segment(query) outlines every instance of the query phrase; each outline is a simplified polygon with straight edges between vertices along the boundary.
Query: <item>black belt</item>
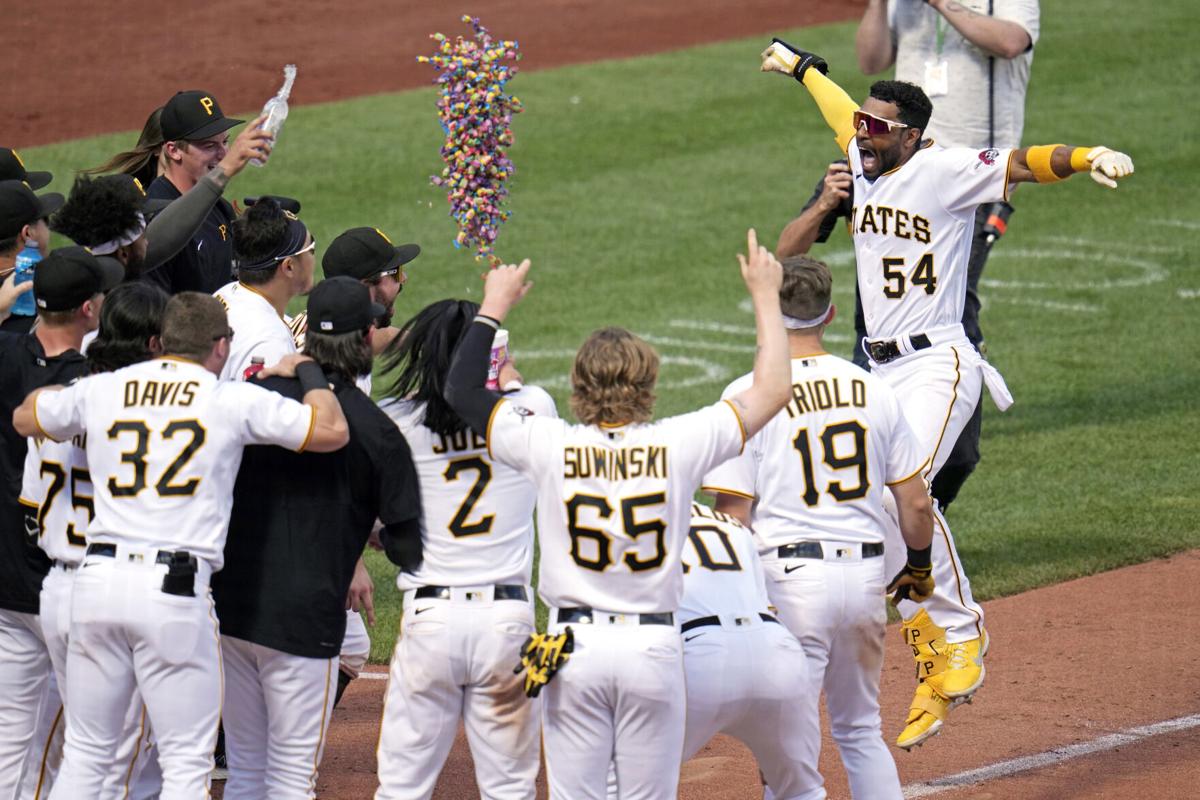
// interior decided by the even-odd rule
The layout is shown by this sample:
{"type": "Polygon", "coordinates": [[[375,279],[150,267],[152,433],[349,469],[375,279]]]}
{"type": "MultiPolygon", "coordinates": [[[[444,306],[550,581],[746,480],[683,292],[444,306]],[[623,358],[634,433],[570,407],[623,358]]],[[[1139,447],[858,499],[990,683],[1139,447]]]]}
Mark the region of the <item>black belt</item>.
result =
{"type": "Polygon", "coordinates": [[[70,571],[75,569],[79,564],[72,562],[66,562],[55,559],[52,562],[52,566],[55,567],[70,571]]]}
{"type": "MultiPolygon", "coordinates": [[[[528,597],[525,587],[521,585],[495,585],[494,589],[493,600],[512,600],[527,601],[528,597]]],[[[426,585],[419,587],[415,591],[414,599],[451,599],[452,593],[451,587],[426,585]]]]}
{"type": "MultiPolygon", "coordinates": [[[[824,559],[824,551],[821,543],[813,541],[803,541],[779,547],[777,553],[779,559],[800,558],[824,559]]],[[[865,543],[860,546],[862,559],[881,556],[884,552],[884,545],[880,543],[865,543]]]]}
{"type": "MultiPolygon", "coordinates": [[[[594,623],[594,609],[585,607],[558,608],[556,620],[560,624],[570,623],[589,624],[594,623]]],[[[632,617],[637,616],[639,625],[674,625],[674,617],[672,612],[658,612],[654,613],[632,614],[626,616],[632,617]]]]}
{"type": "MultiPolygon", "coordinates": [[[[93,543],[88,545],[86,552],[87,555],[95,555],[115,558],[117,554],[117,545],[109,543],[93,543]]],[[[155,563],[162,564],[170,564],[172,560],[173,552],[160,550],[156,554],[155,563]]]]}
{"type": "MultiPolygon", "coordinates": [[[[681,633],[700,627],[711,626],[719,626],[721,623],[719,616],[708,616],[691,620],[682,624],[681,629],[681,633]]],[[[777,624],[781,624],[776,618],[761,611],[758,615],[762,621],[777,624]]]]}
{"type": "MultiPolygon", "coordinates": [[[[878,340],[866,342],[866,352],[875,363],[884,364],[894,360],[903,355],[897,342],[897,340],[878,340]]],[[[927,335],[922,333],[908,336],[913,352],[931,347],[931,343],[927,335]]]]}

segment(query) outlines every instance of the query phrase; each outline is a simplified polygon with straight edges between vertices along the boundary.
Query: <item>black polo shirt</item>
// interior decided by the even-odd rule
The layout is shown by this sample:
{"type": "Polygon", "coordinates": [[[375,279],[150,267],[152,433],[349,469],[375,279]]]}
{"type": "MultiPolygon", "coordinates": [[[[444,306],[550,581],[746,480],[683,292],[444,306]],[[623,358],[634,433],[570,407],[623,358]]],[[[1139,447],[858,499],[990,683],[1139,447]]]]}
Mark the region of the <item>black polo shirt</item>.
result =
{"type": "MultiPolygon", "coordinates": [[[[231,204],[222,198],[216,202],[191,240],[174,256],[159,266],[148,270],[142,275],[142,279],[157,284],[170,294],[186,291],[197,291],[210,294],[231,281],[233,274],[233,250],[231,224],[237,215],[231,204]]],[[[158,176],[147,189],[147,198],[173,200],[181,196],[180,191],[164,176],[158,176]]]]}
{"type": "Polygon", "coordinates": [[[74,349],[48,359],[36,334],[19,334],[0,331],[0,441],[4,447],[0,459],[0,608],[25,613],[38,613],[41,584],[50,564],[43,551],[26,536],[23,510],[18,502],[27,448],[27,439],[17,434],[12,423],[13,412],[31,391],[44,385],[65,384],[89,371],[86,359],[74,349]]]}
{"type": "MultiPolygon", "coordinates": [[[[356,564],[377,517],[387,526],[420,518],[420,494],[410,448],[395,424],[355,385],[335,376],[331,381],[351,432],[349,445],[333,453],[297,453],[271,445],[246,447],[236,483],[223,569],[212,580],[221,633],[298,656],[317,658],[334,658],[340,651],[346,623],[345,602],[356,564]]],[[[303,396],[297,380],[268,377],[261,385],[298,400],[303,396]]]]}

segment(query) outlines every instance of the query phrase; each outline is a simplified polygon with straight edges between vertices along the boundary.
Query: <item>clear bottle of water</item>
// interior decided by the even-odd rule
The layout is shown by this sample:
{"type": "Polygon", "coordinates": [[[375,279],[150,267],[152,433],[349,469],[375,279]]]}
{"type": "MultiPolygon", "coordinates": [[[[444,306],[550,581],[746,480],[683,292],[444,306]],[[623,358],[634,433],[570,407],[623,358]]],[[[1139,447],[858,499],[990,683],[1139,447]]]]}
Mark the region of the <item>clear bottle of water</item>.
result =
{"type": "MultiPolygon", "coordinates": [[[[18,254],[15,260],[15,283],[19,284],[32,281],[36,264],[42,260],[42,256],[38,243],[32,239],[27,239],[24,247],[18,254]]],[[[36,309],[33,292],[29,290],[18,297],[11,311],[12,315],[27,316],[32,316],[36,315],[36,309]]]]}
{"type": "MultiPolygon", "coordinates": [[[[284,70],[284,82],[278,93],[267,101],[260,114],[267,117],[262,125],[262,129],[270,133],[273,138],[277,138],[289,113],[288,100],[296,75],[296,65],[285,65],[284,70]]],[[[266,161],[262,159],[252,158],[249,163],[258,167],[264,166],[266,161]]]]}

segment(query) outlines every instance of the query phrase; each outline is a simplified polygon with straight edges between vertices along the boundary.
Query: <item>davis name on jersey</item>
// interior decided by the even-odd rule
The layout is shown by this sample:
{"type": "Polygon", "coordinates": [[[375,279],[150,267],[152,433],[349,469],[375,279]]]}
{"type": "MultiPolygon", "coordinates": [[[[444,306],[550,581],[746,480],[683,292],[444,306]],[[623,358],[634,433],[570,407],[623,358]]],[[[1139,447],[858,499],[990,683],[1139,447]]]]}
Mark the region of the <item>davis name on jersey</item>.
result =
{"type": "Polygon", "coordinates": [[[35,412],[38,426],[48,437],[61,439],[88,432],[85,455],[94,486],[95,516],[88,530],[88,541],[120,544],[147,549],[186,550],[220,569],[232,502],[232,492],[245,444],[274,444],[302,451],[316,421],[313,408],[249,383],[222,381],[196,362],[164,357],[83,379],[60,391],[45,391],[38,395],[35,412]]]}

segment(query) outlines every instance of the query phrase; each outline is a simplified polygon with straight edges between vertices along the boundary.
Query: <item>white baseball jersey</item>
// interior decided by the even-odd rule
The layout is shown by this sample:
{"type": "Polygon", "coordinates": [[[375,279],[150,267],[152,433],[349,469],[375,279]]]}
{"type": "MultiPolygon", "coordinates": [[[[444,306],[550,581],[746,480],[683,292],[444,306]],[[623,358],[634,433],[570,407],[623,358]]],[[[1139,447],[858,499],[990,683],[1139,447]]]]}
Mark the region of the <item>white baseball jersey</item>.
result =
{"type": "MultiPolygon", "coordinates": [[[[400,572],[397,584],[402,590],[424,585],[456,586],[486,584],[530,584],[532,577],[533,543],[533,514],[537,495],[535,485],[519,471],[490,457],[484,437],[468,429],[448,438],[433,432],[421,424],[426,406],[410,401],[387,401],[380,406],[395,421],[409,443],[421,486],[423,563],[415,573],[400,572]]],[[[553,419],[557,417],[554,401],[542,388],[526,387],[505,397],[542,418],[553,419]]]]}
{"type": "Polygon", "coordinates": [[[678,621],[685,622],[698,618],[723,614],[755,615],[768,612],[769,604],[763,571],[752,532],[733,517],[698,503],[692,503],[689,535],[681,557],[684,565],[683,595],[678,614],[678,621]]]}
{"type": "MultiPolygon", "coordinates": [[[[885,515],[882,504],[887,485],[901,482],[917,474],[926,463],[892,390],[883,380],[834,355],[822,355],[792,359],[792,400],[748,444],[744,453],[711,471],[704,480],[704,490],[754,498],[752,525],[762,553],[803,539],[877,543],[884,541],[885,515]]],[[[751,384],[751,374],[731,382],[723,396],[734,396],[751,384]]]]}
{"type": "Polygon", "coordinates": [[[82,561],[86,548],[85,535],[94,511],[92,485],[84,445],[87,437],[80,435],[60,443],[45,437],[30,437],[24,467],[20,503],[38,509],[39,545],[51,559],[68,564],[77,564],[82,561]]]}
{"type": "Polygon", "coordinates": [[[681,551],[688,532],[692,496],[707,469],[739,453],[744,445],[744,427],[733,405],[725,401],[689,414],[649,423],[608,427],[572,425],[561,420],[541,418],[517,402],[503,401],[493,410],[486,439],[491,456],[532,476],[538,488],[538,531],[540,550],[539,594],[552,607],[586,607],[617,613],[674,612],[678,607],[682,591],[681,551]]]}
{"type": "Polygon", "coordinates": [[[974,215],[979,204],[1007,199],[1010,150],[942,148],[930,142],[916,152],[907,163],[869,182],[863,175],[857,140],[851,140],[847,154],[852,171],[854,204],[851,228],[856,255],[858,281],[868,335],[872,338],[892,338],[961,322],[966,296],[967,268],[974,230],[974,215]]]}
{"type": "Polygon", "coordinates": [[[220,288],[214,295],[225,306],[229,324],[235,335],[230,344],[229,357],[220,375],[221,380],[243,380],[254,358],[262,358],[264,366],[271,366],[287,355],[297,352],[293,334],[287,322],[276,311],[269,301],[253,288],[235,281],[220,288]]]}
{"type": "Polygon", "coordinates": [[[186,550],[208,561],[215,572],[221,568],[235,480],[245,444],[272,444],[303,451],[317,419],[313,408],[249,383],[221,381],[197,363],[171,358],[158,358],[112,372],[90,376],[62,390],[40,393],[34,410],[38,426],[44,435],[59,440],[87,433],[86,452],[94,487],[95,516],[88,530],[88,542],[115,543],[150,549],[186,550]]]}

